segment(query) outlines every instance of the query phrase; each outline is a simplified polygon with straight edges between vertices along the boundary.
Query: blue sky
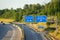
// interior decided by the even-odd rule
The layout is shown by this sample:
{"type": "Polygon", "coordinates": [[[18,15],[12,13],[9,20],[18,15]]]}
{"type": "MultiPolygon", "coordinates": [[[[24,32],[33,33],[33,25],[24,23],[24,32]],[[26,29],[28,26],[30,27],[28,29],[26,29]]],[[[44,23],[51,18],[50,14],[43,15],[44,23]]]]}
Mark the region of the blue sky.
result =
{"type": "Polygon", "coordinates": [[[15,8],[13,9],[19,8],[23,8],[25,4],[37,4],[38,3],[42,5],[43,4],[50,2],[52,0],[0,0],[0,9],[2,9],[9,8],[7,9],[15,8]]]}

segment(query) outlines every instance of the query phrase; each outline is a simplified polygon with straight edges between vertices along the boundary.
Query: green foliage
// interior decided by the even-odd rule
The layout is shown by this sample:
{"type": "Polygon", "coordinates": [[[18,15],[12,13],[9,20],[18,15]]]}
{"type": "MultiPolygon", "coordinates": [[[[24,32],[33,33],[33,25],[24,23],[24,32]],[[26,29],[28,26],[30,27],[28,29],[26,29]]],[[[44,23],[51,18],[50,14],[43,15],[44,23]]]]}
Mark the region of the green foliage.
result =
{"type": "Polygon", "coordinates": [[[53,0],[47,4],[43,5],[37,4],[29,4],[31,5],[26,4],[23,9],[19,8],[16,9],[16,10],[12,8],[10,9],[6,9],[0,10],[0,18],[6,18],[15,19],[17,21],[21,21],[23,18],[23,16],[30,15],[37,16],[35,15],[40,15],[53,16],[57,16],[59,20],[60,18],[60,7],[59,3],[60,5],[60,0],[53,0]]]}
{"type": "Polygon", "coordinates": [[[49,32],[53,32],[57,29],[55,28],[51,28],[49,27],[45,29],[45,30],[49,32]]]}

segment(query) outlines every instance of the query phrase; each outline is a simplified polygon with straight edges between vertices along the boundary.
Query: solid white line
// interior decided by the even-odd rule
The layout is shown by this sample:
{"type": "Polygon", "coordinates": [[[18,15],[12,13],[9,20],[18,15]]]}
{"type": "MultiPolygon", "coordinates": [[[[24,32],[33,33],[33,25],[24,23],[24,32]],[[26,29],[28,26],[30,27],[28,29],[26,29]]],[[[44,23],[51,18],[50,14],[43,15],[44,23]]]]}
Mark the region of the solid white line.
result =
{"type": "Polygon", "coordinates": [[[11,40],[13,40],[14,36],[15,36],[15,32],[14,28],[10,26],[13,30],[13,33],[10,39],[11,40]]]}

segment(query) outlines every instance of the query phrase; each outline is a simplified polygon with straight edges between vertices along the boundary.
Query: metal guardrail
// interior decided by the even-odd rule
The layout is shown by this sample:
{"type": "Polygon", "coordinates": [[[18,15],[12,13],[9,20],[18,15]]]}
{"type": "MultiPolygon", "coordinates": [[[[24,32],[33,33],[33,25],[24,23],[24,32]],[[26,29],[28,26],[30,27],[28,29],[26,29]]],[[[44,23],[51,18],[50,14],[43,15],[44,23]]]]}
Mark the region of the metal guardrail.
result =
{"type": "Polygon", "coordinates": [[[47,40],[53,40],[49,35],[45,34],[44,36],[45,36],[47,40]]]}
{"type": "Polygon", "coordinates": [[[58,40],[58,39],[50,35],[49,36],[54,40],[58,40]]]}
{"type": "Polygon", "coordinates": [[[58,40],[58,39],[48,34],[44,34],[44,35],[47,39],[48,40],[58,40]]]}

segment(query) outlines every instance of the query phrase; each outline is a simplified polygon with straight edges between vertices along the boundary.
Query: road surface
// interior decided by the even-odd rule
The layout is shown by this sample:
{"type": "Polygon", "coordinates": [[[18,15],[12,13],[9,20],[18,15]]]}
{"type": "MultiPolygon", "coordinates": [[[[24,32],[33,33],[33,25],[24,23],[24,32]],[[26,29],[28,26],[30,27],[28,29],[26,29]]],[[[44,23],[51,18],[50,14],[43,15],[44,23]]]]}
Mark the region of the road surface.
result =
{"type": "Polygon", "coordinates": [[[44,40],[42,36],[41,35],[41,34],[36,33],[36,32],[29,28],[25,25],[24,24],[20,24],[17,26],[19,26],[23,29],[24,33],[24,40],[44,40]]]}
{"type": "Polygon", "coordinates": [[[13,24],[9,24],[3,25],[0,23],[0,40],[21,40],[20,37],[21,37],[20,34],[19,30],[16,28],[11,25],[13,24]]]}
{"type": "MultiPolygon", "coordinates": [[[[8,24],[4,25],[0,24],[0,40],[21,40],[20,36],[21,38],[21,33],[17,28],[12,26],[12,24],[8,24]]],[[[27,27],[26,25],[22,24],[18,24],[18,26],[19,26],[23,29],[24,35],[24,40],[45,40],[41,35],[43,34],[39,34],[37,33],[33,30],[27,27]]]]}

